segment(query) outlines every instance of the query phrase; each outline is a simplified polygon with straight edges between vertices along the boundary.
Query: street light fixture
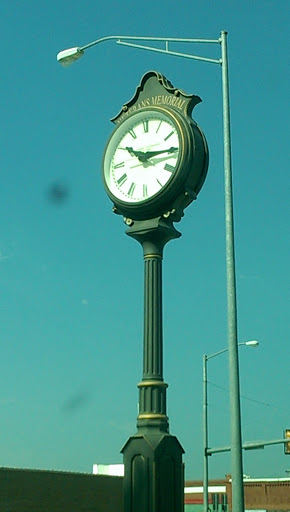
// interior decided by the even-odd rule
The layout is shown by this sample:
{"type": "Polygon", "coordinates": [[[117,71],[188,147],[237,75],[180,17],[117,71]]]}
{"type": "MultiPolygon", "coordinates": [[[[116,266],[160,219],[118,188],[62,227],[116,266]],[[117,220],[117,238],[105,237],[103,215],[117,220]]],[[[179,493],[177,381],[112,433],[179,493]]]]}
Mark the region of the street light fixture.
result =
{"type": "MultiPolygon", "coordinates": [[[[203,466],[204,470],[203,475],[203,496],[204,512],[208,512],[208,458],[210,454],[208,452],[208,415],[207,382],[207,361],[223,353],[228,351],[228,347],[221,350],[208,356],[203,354],[203,462],[204,462],[203,466]]],[[[245,342],[241,342],[236,345],[241,346],[243,345],[255,347],[259,345],[259,341],[255,340],[245,342]]]]}
{"type": "Polygon", "coordinates": [[[229,368],[230,407],[231,415],[231,462],[232,484],[232,500],[234,512],[244,512],[244,499],[241,428],[239,373],[238,348],[237,337],[237,312],[236,287],[234,236],[232,180],[231,145],[229,95],[227,40],[227,31],[222,31],[218,39],[169,38],[161,37],[135,36],[106,36],[81,47],[75,47],[58,53],[57,60],[67,66],[82,56],[86,49],[106,41],[113,40],[118,44],[178,57],[182,57],[220,65],[222,72],[223,124],[224,142],[224,168],[225,190],[225,221],[226,255],[227,297],[228,338],[229,368]],[[181,52],[172,51],[169,47],[172,43],[201,44],[206,44],[210,43],[219,45],[221,49],[221,57],[217,59],[203,57],[181,52]],[[143,44],[152,42],[164,43],[165,49],[143,44]]]}
{"type": "MultiPolygon", "coordinates": [[[[169,50],[169,43],[207,43],[220,44],[221,40],[204,39],[180,38],[151,37],[145,36],[136,36],[112,35],[101,38],[81,47],[75,47],[61,51],[57,55],[57,60],[64,66],[68,66],[81,57],[86,49],[106,41],[114,41],[119,44],[136,48],[163,53],[179,57],[182,57],[209,62],[218,64],[222,64],[222,59],[215,59],[187,54],[180,52],[176,52],[169,50]],[[141,45],[134,42],[134,41],[159,42],[165,42],[165,49],[141,45]]],[[[222,32],[222,35],[226,34],[226,32],[222,32]]]]}
{"type": "Polygon", "coordinates": [[[57,60],[65,67],[69,66],[70,65],[75,61],[79,59],[84,53],[84,51],[77,47],[75,47],[59,52],[57,56],[57,60]]]}

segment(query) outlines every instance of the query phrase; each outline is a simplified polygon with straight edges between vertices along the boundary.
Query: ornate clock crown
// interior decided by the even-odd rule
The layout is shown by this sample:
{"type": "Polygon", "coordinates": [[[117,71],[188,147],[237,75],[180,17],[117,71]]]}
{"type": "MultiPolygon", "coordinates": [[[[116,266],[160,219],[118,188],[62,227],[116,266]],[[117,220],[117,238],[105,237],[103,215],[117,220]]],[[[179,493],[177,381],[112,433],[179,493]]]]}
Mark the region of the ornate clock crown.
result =
{"type": "Polygon", "coordinates": [[[111,121],[116,124],[120,124],[122,122],[131,114],[143,108],[159,106],[168,107],[176,110],[186,117],[190,117],[193,109],[196,105],[202,101],[200,97],[195,95],[185,93],[183,90],[175,88],[165,76],[156,71],[148,71],[142,78],[140,83],[137,87],[134,95],[131,100],[124,104],[121,110],[111,121]]]}

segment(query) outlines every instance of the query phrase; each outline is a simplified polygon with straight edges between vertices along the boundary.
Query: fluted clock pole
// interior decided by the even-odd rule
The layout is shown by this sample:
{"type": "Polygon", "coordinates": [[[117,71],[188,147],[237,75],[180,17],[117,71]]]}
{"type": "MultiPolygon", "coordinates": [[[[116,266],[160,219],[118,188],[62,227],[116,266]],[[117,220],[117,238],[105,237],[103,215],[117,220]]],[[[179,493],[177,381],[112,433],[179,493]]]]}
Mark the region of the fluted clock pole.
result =
{"type": "Polygon", "coordinates": [[[130,438],[123,449],[125,470],[124,487],[125,512],[182,512],[184,508],[184,481],[182,456],[184,452],[177,438],[169,433],[169,423],[166,411],[166,390],[167,386],[163,378],[163,348],[162,325],[162,266],[163,248],[170,239],[178,238],[180,234],[170,222],[161,217],[145,221],[135,222],[126,233],[135,239],[143,246],[144,264],[144,343],[143,376],[142,381],[138,384],[139,392],[139,414],[137,420],[137,433],[130,438]]]}

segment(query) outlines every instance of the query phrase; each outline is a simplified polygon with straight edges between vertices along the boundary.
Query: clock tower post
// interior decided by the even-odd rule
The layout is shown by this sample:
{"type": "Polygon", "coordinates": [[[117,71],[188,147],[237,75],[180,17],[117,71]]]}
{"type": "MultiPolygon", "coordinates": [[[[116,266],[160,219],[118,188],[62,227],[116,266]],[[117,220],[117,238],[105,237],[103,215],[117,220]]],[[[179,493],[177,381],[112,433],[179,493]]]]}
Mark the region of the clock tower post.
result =
{"type": "Polygon", "coordinates": [[[184,512],[184,468],[182,458],[184,451],[177,438],[169,433],[169,422],[166,410],[166,395],[167,385],[163,378],[162,265],[164,247],[171,240],[181,236],[172,223],[180,221],[187,206],[196,199],[206,177],[208,165],[208,150],[206,140],[201,130],[191,117],[192,109],[202,100],[197,96],[188,94],[176,88],[160,73],[152,71],[144,75],[132,99],[123,106],[119,114],[112,121],[117,125],[105,148],[103,162],[103,180],[106,191],[113,203],[113,211],[123,216],[127,229],[127,235],[137,240],[142,245],[144,260],[144,332],[143,377],[139,385],[139,413],[137,419],[137,432],[131,436],[122,449],[125,469],[124,482],[124,512],[184,512]]]}
{"type": "Polygon", "coordinates": [[[162,266],[163,248],[167,242],[181,235],[170,222],[161,217],[149,220],[135,222],[126,233],[135,239],[142,245],[144,258],[144,343],[143,380],[138,384],[139,392],[139,414],[137,420],[137,433],[129,439],[122,450],[124,457],[125,472],[124,481],[124,494],[125,512],[182,512],[184,508],[184,481],[182,455],[184,451],[176,437],[169,434],[169,424],[166,412],[166,391],[167,385],[163,379],[162,301],[162,266]]]}

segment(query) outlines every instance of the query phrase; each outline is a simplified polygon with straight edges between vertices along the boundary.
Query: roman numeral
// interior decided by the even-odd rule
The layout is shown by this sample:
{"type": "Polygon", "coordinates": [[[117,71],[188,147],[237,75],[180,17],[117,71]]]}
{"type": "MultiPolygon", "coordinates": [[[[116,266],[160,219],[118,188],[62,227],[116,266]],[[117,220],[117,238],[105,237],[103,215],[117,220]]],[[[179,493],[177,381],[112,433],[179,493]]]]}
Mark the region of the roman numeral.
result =
{"type": "Polygon", "coordinates": [[[133,129],[129,131],[129,133],[132,137],[134,139],[138,138],[137,137],[133,129]]]}
{"type": "Polygon", "coordinates": [[[128,196],[133,197],[134,191],[136,187],[136,183],[132,182],[128,191],[128,196]]]}
{"type": "Polygon", "coordinates": [[[147,184],[143,184],[143,196],[145,199],[148,195],[147,186],[147,184]]]}
{"type": "Polygon", "coordinates": [[[159,130],[162,123],[162,122],[161,120],[157,128],[156,132],[157,134],[159,130]]]}
{"type": "Polygon", "coordinates": [[[143,125],[144,133],[148,133],[149,129],[149,122],[148,120],[144,120],[143,123],[143,125]]]}
{"type": "Polygon", "coordinates": [[[157,182],[162,189],[162,186],[161,182],[157,179],[156,180],[157,182]]]}
{"type": "Polygon", "coordinates": [[[175,167],[167,163],[166,163],[164,167],[165,170],[171,172],[173,172],[175,169],[175,167]]]}
{"type": "Polygon", "coordinates": [[[127,174],[126,173],[122,175],[117,181],[118,185],[121,186],[125,183],[128,178],[127,174]]]}
{"type": "Polygon", "coordinates": [[[114,169],[120,168],[124,166],[124,162],[120,162],[120,163],[114,165],[114,169]]]}
{"type": "Polygon", "coordinates": [[[164,141],[167,141],[174,133],[174,131],[173,131],[167,135],[164,139],[164,141]]]}

